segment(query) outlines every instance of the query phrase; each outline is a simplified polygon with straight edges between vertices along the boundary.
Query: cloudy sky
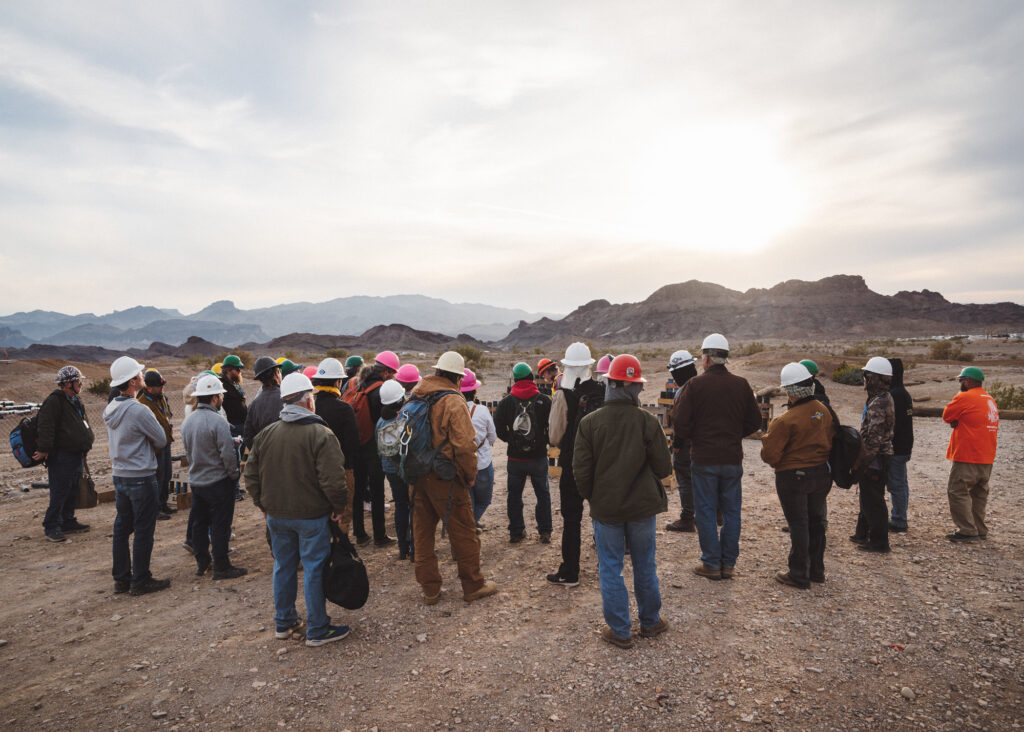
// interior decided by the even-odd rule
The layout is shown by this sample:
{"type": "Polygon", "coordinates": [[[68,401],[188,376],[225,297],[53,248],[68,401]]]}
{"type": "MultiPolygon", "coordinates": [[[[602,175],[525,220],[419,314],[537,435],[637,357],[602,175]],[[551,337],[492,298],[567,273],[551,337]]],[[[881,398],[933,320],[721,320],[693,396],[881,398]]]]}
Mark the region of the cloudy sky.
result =
{"type": "Polygon", "coordinates": [[[840,273],[862,274],[876,292],[929,288],[960,302],[1024,301],[1024,2],[914,2],[490,2],[40,2],[4,2],[0,12],[0,314],[36,308],[101,313],[140,304],[194,311],[219,298],[247,307],[358,294],[418,294],[563,313],[591,299],[638,301],[663,284],[696,278],[740,289],[840,273]]]}

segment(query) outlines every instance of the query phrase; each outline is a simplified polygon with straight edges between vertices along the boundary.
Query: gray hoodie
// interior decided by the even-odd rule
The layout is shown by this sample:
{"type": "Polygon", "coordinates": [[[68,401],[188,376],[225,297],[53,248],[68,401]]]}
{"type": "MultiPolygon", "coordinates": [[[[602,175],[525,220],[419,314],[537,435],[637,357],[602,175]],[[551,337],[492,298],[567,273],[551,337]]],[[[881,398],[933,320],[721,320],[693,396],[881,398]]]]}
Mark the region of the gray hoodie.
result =
{"type": "Polygon", "coordinates": [[[166,446],[166,433],[150,409],[133,398],[122,396],[111,401],[104,410],[103,417],[109,435],[109,451],[112,464],[113,477],[136,478],[155,474],[157,470],[156,452],[166,446]]]}
{"type": "Polygon", "coordinates": [[[209,404],[199,403],[196,408],[186,419],[182,425],[181,431],[185,452],[189,465],[189,482],[194,485],[203,486],[211,485],[227,478],[237,480],[239,476],[239,463],[230,428],[225,419],[209,404]]]}

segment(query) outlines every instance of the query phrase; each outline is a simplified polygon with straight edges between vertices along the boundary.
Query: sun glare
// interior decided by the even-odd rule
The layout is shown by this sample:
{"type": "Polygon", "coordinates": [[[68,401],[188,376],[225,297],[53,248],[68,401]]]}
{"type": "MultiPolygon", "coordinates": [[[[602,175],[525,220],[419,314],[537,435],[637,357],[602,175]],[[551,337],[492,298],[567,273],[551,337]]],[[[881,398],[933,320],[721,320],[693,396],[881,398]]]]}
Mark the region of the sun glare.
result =
{"type": "Polygon", "coordinates": [[[744,252],[757,250],[801,220],[805,201],[796,173],[778,155],[773,140],[758,131],[716,126],[682,129],[676,134],[653,139],[643,147],[633,161],[630,178],[630,204],[625,211],[624,234],[632,238],[685,250],[744,252]]]}

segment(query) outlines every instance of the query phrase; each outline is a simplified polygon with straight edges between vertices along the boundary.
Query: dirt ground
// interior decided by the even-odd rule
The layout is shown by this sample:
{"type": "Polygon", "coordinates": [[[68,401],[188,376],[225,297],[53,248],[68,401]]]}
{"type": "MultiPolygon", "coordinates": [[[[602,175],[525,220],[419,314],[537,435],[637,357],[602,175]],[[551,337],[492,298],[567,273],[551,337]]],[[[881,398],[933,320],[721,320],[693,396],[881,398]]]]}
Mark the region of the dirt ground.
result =
{"type": "MultiPolygon", "coordinates": [[[[624,651],[606,644],[595,634],[603,623],[590,525],[584,521],[581,585],[572,589],[550,586],[543,578],[559,564],[557,484],[552,484],[555,542],[541,545],[532,518],[534,499],[526,489],[528,541],[510,546],[506,529],[504,448],[495,450],[496,484],[481,540],[484,572],[501,586],[499,595],[465,605],[446,541],[438,544],[446,590],[439,605],[424,607],[409,562],[398,562],[396,548],[363,550],[372,588],[367,606],[354,613],[329,605],[333,620],[353,626],[349,639],[319,649],[274,639],[270,557],[260,513],[247,501],[237,505],[233,561],[250,569],[243,579],[220,582],[193,577],[194,561],[181,547],[187,519],[182,512],[157,525],[153,572],[172,581],[170,590],[145,597],[114,595],[110,574],[113,503],[78,513],[93,529],[61,545],[45,542],[40,522],[48,501],[45,489],[21,490],[33,481],[45,481],[44,469],[20,470],[5,449],[0,464],[0,724],[13,729],[551,729],[913,729],[1017,729],[1024,721],[1024,612],[1024,422],[1003,420],[989,506],[989,540],[961,546],[944,539],[951,527],[946,497],[948,427],[938,419],[919,418],[910,472],[910,533],[893,535],[890,555],[865,555],[847,540],[856,521],[857,490],[831,492],[825,584],[804,592],[776,584],[772,574],[785,566],[788,543],[770,469],[759,461],[757,441],[745,440],[743,530],[736,579],[716,583],[691,574],[699,555],[696,535],[658,532],[658,568],[668,633],[624,651]]],[[[61,362],[0,363],[0,399],[42,401],[61,362]]],[[[921,359],[906,374],[914,400],[940,406],[955,394],[958,365],[921,359]]],[[[822,352],[771,350],[734,361],[732,368],[758,388],[776,383],[782,363],[807,354],[832,367],[842,359],[822,352]]],[[[990,380],[1024,384],[1019,344],[1006,344],[978,357],[990,380]]],[[[111,486],[100,397],[87,395],[88,409],[99,439],[89,459],[100,488],[111,486]]],[[[824,381],[843,421],[858,424],[864,391],[824,381]]],[[[484,373],[483,400],[497,399],[505,388],[505,355],[484,373]]],[[[654,402],[666,376],[663,358],[650,356],[643,362],[650,381],[643,400],[654,402]]],[[[182,363],[157,364],[169,379],[180,424],[180,388],[193,370],[182,363]]],[[[674,492],[658,527],[678,516],[679,501],[674,492]]],[[[106,376],[106,364],[83,365],[88,377],[106,376]]]]}

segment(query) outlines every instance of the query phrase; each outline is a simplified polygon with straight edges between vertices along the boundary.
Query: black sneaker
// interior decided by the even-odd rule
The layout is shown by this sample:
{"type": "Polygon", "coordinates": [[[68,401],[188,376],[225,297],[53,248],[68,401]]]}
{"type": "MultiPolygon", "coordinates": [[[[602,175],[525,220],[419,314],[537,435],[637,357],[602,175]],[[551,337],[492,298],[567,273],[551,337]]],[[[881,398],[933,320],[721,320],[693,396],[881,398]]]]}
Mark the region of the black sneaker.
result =
{"type": "Polygon", "coordinates": [[[520,533],[518,534],[513,534],[510,536],[509,543],[514,544],[520,543],[524,541],[526,537],[526,533],[520,533]]]}
{"type": "Polygon", "coordinates": [[[82,524],[76,520],[61,527],[61,532],[65,534],[72,534],[88,532],[90,529],[90,525],[82,524]]]}
{"type": "Polygon", "coordinates": [[[203,576],[211,569],[212,561],[210,557],[205,557],[201,558],[197,558],[197,568],[195,572],[195,576],[199,577],[203,576]]]}
{"type": "Polygon", "coordinates": [[[327,633],[323,636],[316,638],[307,638],[305,642],[305,646],[316,647],[321,646],[333,642],[338,641],[346,637],[350,632],[349,626],[329,626],[327,633]]]}
{"type": "Polygon", "coordinates": [[[977,541],[981,538],[977,535],[965,535],[958,531],[947,535],[946,538],[953,542],[972,542],[977,541]]]}
{"type": "Polygon", "coordinates": [[[575,580],[564,577],[558,573],[547,574],[546,578],[547,582],[554,585],[565,587],[574,587],[579,585],[579,580],[575,578],[575,580]]]}
{"type": "Polygon", "coordinates": [[[235,579],[243,576],[247,574],[247,569],[239,566],[229,565],[227,568],[219,570],[214,569],[213,576],[213,580],[235,579]]]}
{"type": "Polygon", "coordinates": [[[159,521],[163,521],[168,520],[172,517],[168,514],[163,512],[158,512],[157,519],[159,521]]]}
{"type": "Polygon", "coordinates": [[[128,593],[133,596],[139,596],[164,590],[170,587],[171,583],[169,579],[164,579],[160,580],[150,577],[131,587],[128,593]]]}
{"type": "Polygon", "coordinates": [[[864,537],[855,534],[849,536],[849,540],[854,544],[863,545],[868,543],[868,539],[866,536],[864,537]]]}
{"type": "Polygon", "coordinates": [[[666,524],[666,530],[674,532],[694,533],[696,531],[693,517],[681,517],[680,519],[666,524]]]}
{"type": "Polygon", "coordinates": [[[369,544],[372,539],[369,534],[365,534],[361,535],[356,535],[356,542],[358,546],[365,546],[369,544]]]}
{"type": "Polygon", "coordinates": [[[392,544],[396,543],[396,539],[392,537],[386,535],[378,539],[374,539],[374,546],[381,547],[388,546],[392,544]]]}
{"type": "Polygon", "coordinates": [[[130,580],[123,580],[119,581],[115,581],[114,586],[114,594],[124,594],[129,592],[131,585],[130,580]]]}
{"type": "Polygon", "coordinates": [[[551,532],[540,532],[539,535],[539,539],[541,543],[546,544],[551,544],[551,532]]]}
{"type": "Polygon", "coordinates": [[[889,532],[894,533],[907,533],[908,529],[907,525],[898,525],[890,521],[888,527],[889,532]]]}
{"type": "Polygon", "coordinates": [[[875,546],[868,543],[858,544],[856,549],[867,552],[880,553],[891,553],[891,547],[887,546],[881,547],[875,546]]]}
{"type": "Polygon", "coordinates": [[[160,508],[160,512],[168,514],[172,514],[176,513],[178,509],[172,506],[168,503],[164,503],[160,508]]]}
{"type": "Polygon", "coordinates": [[[58,529],[53,529],[55,530],[46,531],[45,536],[48,541],[56,543],[64,543],[69,541],[62,531],[58,529]]]}

